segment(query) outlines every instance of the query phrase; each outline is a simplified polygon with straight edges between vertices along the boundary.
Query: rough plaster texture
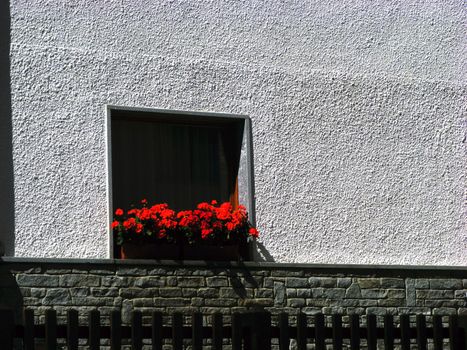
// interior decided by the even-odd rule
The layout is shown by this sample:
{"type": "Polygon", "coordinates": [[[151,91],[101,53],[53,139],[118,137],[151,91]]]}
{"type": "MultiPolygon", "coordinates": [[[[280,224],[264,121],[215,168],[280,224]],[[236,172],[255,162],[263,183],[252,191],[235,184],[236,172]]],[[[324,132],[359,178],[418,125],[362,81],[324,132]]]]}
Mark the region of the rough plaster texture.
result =
{"type": "Polygon", "coordinates": [[[253,124],[255,163],[257,223],[262,235],[263,250],[278,262],[423,264],[467,265],[465,115],[466,109],[465,16],[462,0],[432,1],[280,1],[201,1],[20,1],[11,2],[11,71],[15,189],[15,256],[108,257],[106,183],[105,104],[250,114],[253,124]]]}

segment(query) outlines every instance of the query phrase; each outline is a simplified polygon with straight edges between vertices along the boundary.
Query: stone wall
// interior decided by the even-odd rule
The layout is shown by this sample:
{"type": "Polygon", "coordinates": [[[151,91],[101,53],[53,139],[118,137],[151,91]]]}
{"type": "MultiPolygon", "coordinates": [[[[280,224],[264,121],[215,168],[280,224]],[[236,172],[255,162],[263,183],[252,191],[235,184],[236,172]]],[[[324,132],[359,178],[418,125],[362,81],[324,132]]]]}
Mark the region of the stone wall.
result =
{"type": "Polygon", "coordinates": [[[176,262],[157,263],[146,261],[25,259],[14,258],[4,258],[0,263],[0,307],[16,307],[19,316],[22,307],[33,308],[39,317],[48,308],[55,308],[61,316],[70,308],[78,308],[83,316],[91,309],[99,309],[104,316],[116,308],[122,310],[124,321],[128,322],[131,309],[142,310],[144,316],[155,310],[167,313],[179,311],[189,314],[194,311],[209,313],[219,311],[227,315],[239,310],[257,308],[266,309],[274,314],[283,311],[294,314],[300,311],[310,314],[320,313],[363,314],[417,314],[434,315],[467,314],[467,268],[452,268],[314,265],[260,263],[224,264],[197,262],[176,262]]]}

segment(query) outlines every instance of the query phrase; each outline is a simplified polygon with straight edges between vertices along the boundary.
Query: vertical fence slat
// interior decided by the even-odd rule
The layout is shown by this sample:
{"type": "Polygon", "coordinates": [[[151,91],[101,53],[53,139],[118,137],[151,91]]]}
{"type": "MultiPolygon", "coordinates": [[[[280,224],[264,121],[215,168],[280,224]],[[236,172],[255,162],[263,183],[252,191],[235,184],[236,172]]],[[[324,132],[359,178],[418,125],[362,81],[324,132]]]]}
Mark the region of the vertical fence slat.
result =
{"type": "Polygon", "coordinates": [[[280,313],[279,316],[279,344],[280,350],[289,350],[290,343],[289,324],[288,314],[286,313],[280,313]]]}
{"type": "Polygon", "coordinates": [[[8,350],[13,349],[14,327],[14,315],[13,310],[9,309],[0,309],[0,339],[3,349],[8,350]]]}
{"type": "Polygon", "coordinates": [[[442,350],[443,348],[443,336],[442,317],[439,315],[434,315],[433,318],[433,338],[434,350],[442,350]]]}
{"type": "Polygon", "coordinates": [[[162,325],[163,327],[162,320],[162,313],[158,312],[153,312],[152,315],[152,349],[155,350],[162,350],[162,325]]]}
{"type": "Polygon", "coordinates": [[[297,316],[297,349],[300,350],[306,350],[307,346],[307,318],[306,314],[302,313],[298,313],[297,316]]]}
{"type": "Polygon", "coordinates": [[[325,341],[324,326],[325,328],[324,321],[324,315],[322,314],[316,314],[314,320],[315,318],[315,344],[316,350],[325,350],[325,341]]]}
{"type": "Polygon", "coordinates": [[[384,317],[384,338],[385,350],[393,350],[394,348],[394,333],[393,316],[388,314],[387,313],[384,317]]]}
{"type": "Polygon", "coordinates": [[[460,340],[460,345],[463,349],[467,349],[467,315],[459,315],[458,318],[458,324],[459,330],[458,328],[460,340]]]}
{"type": "Polygon", "coordinates": [[[198,312],[194,312],[192,316],[192,344],[193,350],[202,350],[203,338],[203,333],[202,335],[203,329],[203,321],[202,314],[198,312]]]}
{"type": "Polygon", "coordinates": [[[45,313],[45,337],[46,349],[49,350],[56,350],[57,348],[57,324],[56,311],[52,309],[48,309],[45,313]]]}
{"type": "Polygon", "coordinates": [[[461,348],[459,347],[460,343],[458,337],[458,319],[457,315],[453,315],[449,316],[449,328],[450,348],[451,350],[455,350],[461,348]]]}
{"type": "Polygon", "coordinates": [[[78,312],[77,310],[68,310],[67,313],[67,349],[70,350],[78,350],[78,329],[79,325],[78,312]]]}
{"type": "Polygon", "coordinates": [[[271,328],[271,314],[268,312],[261,312],[258,321],[258,327],[253,327],[252,331],[254,336],[253,337],[253,350],[271,350],[271,339],[272,335],[271,328]]]}
{"type": "Polygon", "coordinates": [[[377,324],[376,315],[372,314],[368,315],[367,316],[367,336],[368,350],[376,350],[377,348],[377,333],[376,335],[377,324]]]}
{"type": "Polygon", "coordinates": [[[97,310],[91,310],[88,315],[88,319],[89,339],[89,349],[92,350],[99,350],[100,346],[100,312],[97,310]]]}
{"type": "Polygon", "coordinates": [[[131,327],[131,335],[132,339],[131,341],[133,350],[141,350],[142,348],[142,315],[140,311],[136,310],[132,312],[131,327]]]}
{"type": "Polygon", "coordinates": [[[110,341],[111,349],[114,350],[120,350],[121,348],[121,337],[122,339],[121,330],[121,312],[118,310],[113,310],[111,314],[110,325],[110,341]]]}
{"type": "Polygon", "coordinates": [[[342,315],[338,315],[336,314],[332,316],[332,332],[333,342],[332,340],[334,350],[342,350],[343,339],[342,328],[342,315]]]}
{"type": "Polygon", "coordinates": [[[408,314],[402,314],[404,315],[400,315],[400,323],[401,343],[401,350],[410,350],[410,319],[408,314]]]}
{"type": "Polygon", "coordinates": [[[357,314],[353,314],[351,315],[350,316],[350,346],[352,350],[359,350],[360,348],[360,334],[359,315],[357,314]]]}
{"type": "Polygon", "coordinates": [[[212,342],[213,350],[222,350],[223,336],[223,318],[222,314],[217,312],[212,315],[212,342]]]}
{"type": "MultiPolygon", "coordinates": [[[[24,330],[23,339],[24,349],[27,350],[34,350],[34,311],[30,309],[25,309],[24,312],[24,330]]],[[[1,325],[1,320],[0,323],[1,325]]]]}
{"type": "Polygon", "coordinates": [[[172,315],[172,341],[173,349],[176,350],[182,350],[183,344],[183,318],[182,314],[177,312],[172,315]]]}
{"type": "Polygon", "coordinates": [[[242,348],[242,331],[241,326],[240,315],[236,313],[235,312],[232,316],[231,327],[231,334],[232,350],[241,350],[242,348]]]}
{"type": "Polygon", "coordinates": [[[427,337],[426,320],[425,315],[420,314],[416,316],[417,337],[417,342],[418,350],[426,350],[427,348],[427,337]]]}

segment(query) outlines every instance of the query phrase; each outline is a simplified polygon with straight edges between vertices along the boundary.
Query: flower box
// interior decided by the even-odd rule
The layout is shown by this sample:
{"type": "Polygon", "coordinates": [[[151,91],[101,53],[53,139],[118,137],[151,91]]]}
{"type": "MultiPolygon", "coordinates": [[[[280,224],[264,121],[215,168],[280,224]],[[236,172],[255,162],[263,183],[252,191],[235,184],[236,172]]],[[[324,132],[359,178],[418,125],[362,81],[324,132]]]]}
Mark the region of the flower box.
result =
{"type": "Polygon", "coordinates": [[[239,244],[223,245],[216,245],[194,244],[188,245],[182,245],[182,258],[186,260],[194,260],[217,261],[240,261],[240,251],[239,244]]]}
{"type": "Polygon", "coordinates": [[[146,259],[169,260],[177,260],[181,258],[181,249],[179,245],[173,244],[164,243],[160,244],[156,243],[150,243],[140,244],[136,243],[126,242],[121,245],[120,250],[121,259],[146,259]]]}
{"type": "Polygon", "coordinates": [[[143,199],[141,208],[132,208],[125,213],[122,209],[116,209],[112,227],[116,242],[120,249],[121,259],[175,259],[221,261],[237,261],[248,257],[248,243],[256,239],[259,232],[249,223],[246,208],[240,205],[236,209],[228,202],[218,205],[216,201],[199,203],[194,210],[173,211],[166,203],[148,206],[147,201],[143,199]]]}

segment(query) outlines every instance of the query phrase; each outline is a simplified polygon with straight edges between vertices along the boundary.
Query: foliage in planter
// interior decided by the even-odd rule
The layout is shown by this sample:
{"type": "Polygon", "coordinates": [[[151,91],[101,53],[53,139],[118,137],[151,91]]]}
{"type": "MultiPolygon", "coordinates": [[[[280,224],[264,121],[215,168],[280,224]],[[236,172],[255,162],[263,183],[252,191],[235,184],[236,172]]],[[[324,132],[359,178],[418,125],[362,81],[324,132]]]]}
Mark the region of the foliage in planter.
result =
{"type": "Polygon", "coordinates": [[[115,219],[112,224],[113,231],[117,238],[118,245],[128,242],[144,244],[149,243],[165,243],[199,245],[224,245],[241,244],[258,238],[258,231],[248,222],[248,215],[245,207],[240,205],[236,210],[227,202],[219,205],[215,200],[210,203],[203,202],[197,205],[196,209],[177,212],[169,208],[168,204],[157,204],[149,206],[146,200],[141,200],[141,208],[132,208],[125,213],[122,209],[115,210],[115,219]]]}

